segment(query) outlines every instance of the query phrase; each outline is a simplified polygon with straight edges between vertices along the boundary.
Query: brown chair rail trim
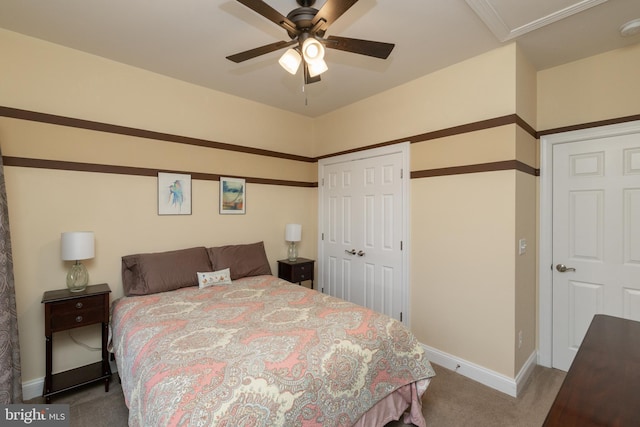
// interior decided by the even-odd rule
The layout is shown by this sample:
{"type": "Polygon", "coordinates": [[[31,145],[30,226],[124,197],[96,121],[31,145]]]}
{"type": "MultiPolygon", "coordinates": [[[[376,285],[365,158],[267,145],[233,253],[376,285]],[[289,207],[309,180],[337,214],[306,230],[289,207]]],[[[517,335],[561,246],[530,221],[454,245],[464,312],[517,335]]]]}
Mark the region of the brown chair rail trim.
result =
{"type": "MultiPolygon", "coordinates": [[[[2,158],[4,166],[24,167],[86,172],[118,174],[155,177],[160,172],[164,172],[190,174],[193,179],[217,181],[224,175],[184,171],[98,164],[51,160],[3,156],[2,158]]],[[[539,170],[516,160],[505,161],[463,166],[416,171],[411,172],[410,177],[412,179],[460,174],[486,172],[515,169],[528,174],[539,176],[539,170]]],[[[319,187],[317,182],[306,182],[286,180],[279,180],[253,177],[231,176],[245,179],[250,183],[311,188],[319,187]]]]}
{"type": "Polygon", "coordinates": [[[520,126],[533,137],[537,138],[536,130],[516,114],[508,115],[447,128],[425,133],[380,143],[329,154],[317,157],[317,159],[321,159],[333,157],[339,155],[348,154],[405,142],[417,143],[467,133],[513,124],[520,126]]]}
{"type": "Polygon", "coordinates": [[[123,135],[164,141],[211,148],[264,156],[307,162],[311,163],[316,162],[315,158],[296,155],[220,142],[153,131],[80,119],[61,116],[24,110],[8,107],[0,106],[0,116],[76,128],[123,135]]]}
{"type": "Polygon", "coordinates": [[[2,157],[4,166],[12,166],[49,169],[101,173],[119,174],[143,176],[157,176],[158,172],[164,172],[190,174],[193,179],[219,181],[221,176],[225,176],[243,178],[249,183],[312,188],[317,187],[317,182],[307,182],[250,177],[202,173],[196,172],[134,167],[110,165],[51,160],[4,156],[2,157]]]}
{"type": "Polygon", "coordinates": [[[596,127],[600,127],[609,125],[625,123],[640,120],[640,114],[627,116],[597,121],[585,123],[581,124],[550,129],[538,132],[537,136],[538,140],[540,137],[552,134],[562,133],[571,131],[587,129],[596,127]]]}
{"type": "Polygon", "coordinates": [[[461,125],[403,138],[313,158],[268,150],[254,148],[196,138],[165,133],[123,126],[56,115],[19,109],[0,105],[0,116],[17,119],[90,130],[136,137],[232,151],[311,163],[316,162],[321,159],[343,154],[352,153],[408,141],[412,143],[420,142],[512,124],[516,124],[536,138],[536,131],[516,114],[512,114],[504,116],[461,125]]]}
{"type": "Polygon", "coordinates": [[[508,170],[516,170],[535,176],[539,176],[539,169],[536,169],[528,165],[516,160],[510,160],[506,161],[494,162],[480,164],[441,168],[417,171],[411,172],[411,179],[453,175],[485,172],[508,170]]]}

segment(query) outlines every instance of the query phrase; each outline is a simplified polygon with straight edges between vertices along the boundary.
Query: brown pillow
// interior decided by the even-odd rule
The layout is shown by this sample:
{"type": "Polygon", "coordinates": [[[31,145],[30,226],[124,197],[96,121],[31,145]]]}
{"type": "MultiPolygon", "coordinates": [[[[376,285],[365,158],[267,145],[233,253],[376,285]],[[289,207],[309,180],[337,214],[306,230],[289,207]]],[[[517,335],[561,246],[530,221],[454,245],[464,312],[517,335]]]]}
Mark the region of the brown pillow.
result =
{"type": "Polygon", "coordinates": [[[129,255],[122,257],[122,269],[123,289],[126,296],[150,294],[174,290],[179,288],[198,285],[197,272],[202,271],[212,271],[211,265],[205,246],[166,252],[129,255]]]}
{"type": "Polygon", "coordinates": [[[265,251],[264,244],[262,241],[251,244],[235,245],[230,245],[218,247],[212,247],[207,249],[213,270],[218,271],[229,267],[232,281],[245,277],[263,275],[271,275],[271,269],[265,251]]]}

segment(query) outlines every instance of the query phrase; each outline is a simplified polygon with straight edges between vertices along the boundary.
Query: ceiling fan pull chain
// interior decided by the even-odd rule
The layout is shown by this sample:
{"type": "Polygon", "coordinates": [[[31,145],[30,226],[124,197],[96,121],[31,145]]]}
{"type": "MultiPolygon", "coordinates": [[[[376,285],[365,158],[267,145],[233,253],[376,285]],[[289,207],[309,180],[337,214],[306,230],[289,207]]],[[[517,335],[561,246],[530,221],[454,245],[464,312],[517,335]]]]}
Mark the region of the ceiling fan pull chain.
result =
{"type": "Polygon", "coordinates": [[[308,99],[306,91],[306,83],[303,75],[303,80],[302,91],[304,95],[304,98],[305,106],[308,106],[308,99]]]}

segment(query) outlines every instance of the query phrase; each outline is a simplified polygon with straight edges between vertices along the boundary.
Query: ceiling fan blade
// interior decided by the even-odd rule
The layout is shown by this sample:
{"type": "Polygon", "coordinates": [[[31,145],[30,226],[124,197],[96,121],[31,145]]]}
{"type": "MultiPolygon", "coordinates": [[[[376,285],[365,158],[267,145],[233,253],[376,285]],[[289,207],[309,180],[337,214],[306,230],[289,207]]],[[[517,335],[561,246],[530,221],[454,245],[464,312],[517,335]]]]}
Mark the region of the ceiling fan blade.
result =
{"type": "Polygon", "coordinates": [[[240,3],[251,9],[269,20],[282,27],[290,33],[297,35],[300,33],[295,23],[270,6],[262,0],[236,0],[240,3]]]}
{"type": "Polygon", "coordinates": [[[307,64],[305,62],[304,67],[304,78],[305,84],[309,84],[321,81],[321,79],[320,75],[313,77],[310,76],[307,64]]]}
{"type": "Polygon", "coordinates": [[[322,20],[326,22],[318,27],[319,30],[324,30],[347,11],[351,7],[359,0],[327,0],[326,2],[315,16],[312,22],[312,27],[314,27],[322,20]]]}
{"type": "Polygon", "coordinates": [[[297,39],[290,41],[280,41],[249,50],[225,57],[228,59],[236,63],[238,63],[254,58],[258,56],[278,50],[282,48],[290,46],[298,43],[297,39]]]}
{"type": "Polygon", "coordinates": [[[325,46],[329,48],[350,52],[382,59],[387,59],[395,45],[388,43],[358,39],[333,36],[329,36],[326,40],[325,46]]]}

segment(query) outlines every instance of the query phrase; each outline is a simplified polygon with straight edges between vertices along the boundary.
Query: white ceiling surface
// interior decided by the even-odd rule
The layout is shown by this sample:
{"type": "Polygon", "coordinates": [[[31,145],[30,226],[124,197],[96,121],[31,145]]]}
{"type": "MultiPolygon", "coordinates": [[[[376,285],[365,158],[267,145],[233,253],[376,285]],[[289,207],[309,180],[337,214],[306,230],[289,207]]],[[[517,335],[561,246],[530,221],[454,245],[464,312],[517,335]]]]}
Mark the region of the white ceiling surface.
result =
{"type": "MultiPolygon", "coordinates": [[[[326,36],[333,35],[394,43],[395,47],[387,61],[328,48],[325,58],[330,70],[322,75],[322,81],[303,87],[301,72],[293,76],[283,70],[277,62],[283,51],[277,51],[237,64],[227,60],[226,56],[289,38],[283,29],[234,0],[0,0],[0,27],[107,58],[178,79],[311,117],[315,117],[516,40],[534,66],[540,70],[610,50],[640,42],[640,34],[624,38],[619,35],[620,25],[640,17],[640,0],[360,0],[329,27],[326,36]]],[[[284,15],[298,6],[294,0],[267,0],[268,4],[284,15]]],[[[326,0],[318,0],[314,6],[319,10],[326,0]]]]}

